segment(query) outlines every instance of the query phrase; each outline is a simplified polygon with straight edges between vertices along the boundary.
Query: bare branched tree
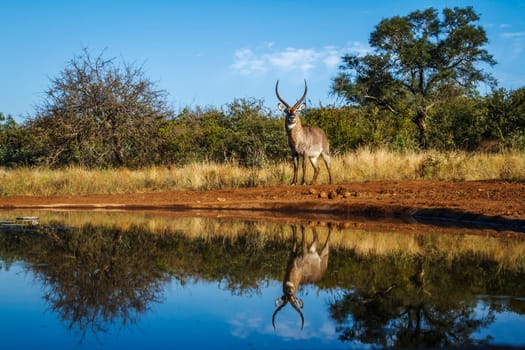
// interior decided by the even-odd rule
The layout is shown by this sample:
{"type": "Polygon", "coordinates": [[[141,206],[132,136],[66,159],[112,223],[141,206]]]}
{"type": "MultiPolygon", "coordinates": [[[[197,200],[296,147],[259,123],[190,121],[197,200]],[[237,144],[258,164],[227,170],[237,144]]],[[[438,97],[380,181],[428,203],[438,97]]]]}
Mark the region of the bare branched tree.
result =
{"type": "Polygon", "coordinates": [[[90,167],[102,167],[123,166],[134,167],[159,162],[160,155],[156,151],[159,145],[158,130],[173,113],[168,107],[166,102],[167,92],[156,89],[156,84],[145,77],[142,68],[129,64],[116,65],[115,59],[105,59],[102,54],[94,57],[85,49],[81,55],[72,59],[63,71],[55,78],[51,80],[51,86],[45,93],[45,101],[37,108],[35,117],[31,120],[30,125],[39,136],[42,147],[42,161],[52,166],[59,166],[67,164],[79,164],[90,167]]]}

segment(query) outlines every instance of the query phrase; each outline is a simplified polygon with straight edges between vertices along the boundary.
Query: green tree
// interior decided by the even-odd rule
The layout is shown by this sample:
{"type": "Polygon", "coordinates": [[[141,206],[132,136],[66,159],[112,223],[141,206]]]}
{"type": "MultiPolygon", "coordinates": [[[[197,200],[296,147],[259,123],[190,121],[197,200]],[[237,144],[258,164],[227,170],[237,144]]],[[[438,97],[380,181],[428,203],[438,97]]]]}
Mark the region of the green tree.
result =
{"type": "Polygon", "coordinates": [[[430,124],[428,133],[429,141],[435,148],[444,149],[453,149],[458,148],[471,151],[477,149],[480,145],[487,130],[486,111],[482,98],[478,97],[459,96],[458,98],[452,99],[445,104],[438,105],[429,116],[430,124]]]}
{"type": "Polygon", "coordinates": [[[13,167],[19,165],[31,165],[34,157],[34,145],[31,137],[24,126],[17,123],[11,115],[6,116],[0,112],[0,166],[4,166],[13,167]]]}
{"type": "Polygon", "coordinates": [[[171,159],[174,163],[183,164],[188,162],[209,160],[217,162],[233,161],[245,166],[259,166],[271,161],[285,158],[290,154],[282,119],[273,116],[269,110],[263,106],[263,101],[255,99],[236,99],[232,102],[227,104],[220,110],[216,108],[201,109],[197,107],[195,110],[185,109],[176,117],[169,121],[167,125],[162,129],[162,134],[166,136],[166,141],[163,147],[163,154],[166,159],[171,159]]]}
{"type": "Polygon", "coordinates": [[[207,160],[220,162],[228,159],[228,151],[226,147],[227,134],[231,132],[232,127],[223,112],[215,108],[210,108],[204,109],[198,108],[191,110],[186,108],[172,120],[170,120],[163,132],[167,135],[164,156],[173,160],[171,161],[177,164],[184,164],[194,161],[203,161],[207,160]]]}
{"type": "Polygon", "coordinates": [[[140,166],[158,162],[160,157],[157,151],[159,146],[158,129],[173,112],[167,107],[165,92],[157,89],[154,83],[145,77],[142,68],[127,64],[119,65],[112,59],[106,59],[101,56],[93,57],[85,49],[83,54],[71,60],[64,70],[55,78],[51,80],[51,86],[46,92],[44,101],[37,109],[35,117],[29,123],[32,133],[39,136],[39,143],[44,146],[43,161],[49,165],[56,166],[74,163],[90,167],[125,166],[140,166]]]}
{"type": "Polygon", "coordinates": [[[489,138],[495,138],[505,146],[520,149],[525,149],[525,87],[515,90],[500,89],[493,91],[493,93],[485,98],[487,113],[487,127],[488,132],[485,136],[489,138]]]}
{"type": "Polygon", "coordinates": [[[282,119],[274,117],[269,110],[263,106],[263,101],[255,99],[236,99],[226,106],[224,113],[231,122],[232,132],[228,141],[227,148],[235,153],[231,155],[238,159],[242,165],[251,166],[259,166],[264,164],[271,160],[282,159],[289,155],[289,148],[282,119]]]}
{"type": "Polygon", "coordinates": [[[394,113],[409,117],[419,130],[419,142],[422,147],[427,147],[427,119],[429,112],[435,105],[457,96],[473,93],[480,82],[495,84],[495,80],[478,65],[481,64],[494,65],[496,62],[483,46],[487,43],[487,37],[484,29],[475,23],[480,19],[472,7],[460,8],[444,9],[441,18],[434,8],[413,12],[404,17],[398,16],[381,20],[370,36],[369,43],[375,53],[360,56],[348,54],[343,57],[343,62],[339,75],[333,80],[332,91],[352,104],[361,105],[373,104],[394,113]]]}

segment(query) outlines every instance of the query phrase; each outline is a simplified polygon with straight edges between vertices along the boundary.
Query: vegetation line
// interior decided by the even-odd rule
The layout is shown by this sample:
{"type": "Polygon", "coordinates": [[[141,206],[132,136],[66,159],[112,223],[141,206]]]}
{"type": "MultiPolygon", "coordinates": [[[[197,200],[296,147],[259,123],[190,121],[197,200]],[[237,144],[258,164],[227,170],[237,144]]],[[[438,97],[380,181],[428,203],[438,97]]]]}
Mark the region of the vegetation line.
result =
{"type": "MultiPolygon", "coordinates": [[[[243,166],[234,162],[220,163],[207,161],[191,163],[180,167],[153,166],[136,169],[123,168],[105,169],[89,169],[84,167],[74,166],[59,169],[22,167],[11,169],[0,169],[0,196],[26,195],[35,196],[137,193],[184,189],[209,190],[214,189],[280,185],[289,183],[293,175],[293,169],[288,161],[269,163],[262,166],[243,166]]],[[[491,154],[485,153],[422,151],[397,151],[364,147],[356,151],[334,156],[332,162],[332,170],[335,183],[384,180],[415,180],[420,179],[462,181],[491,180],[525,181],[525,153],[517,151],[491,154]]],[[[319,183],[328,183],[326,173],[321,173],[319,183]]]]}

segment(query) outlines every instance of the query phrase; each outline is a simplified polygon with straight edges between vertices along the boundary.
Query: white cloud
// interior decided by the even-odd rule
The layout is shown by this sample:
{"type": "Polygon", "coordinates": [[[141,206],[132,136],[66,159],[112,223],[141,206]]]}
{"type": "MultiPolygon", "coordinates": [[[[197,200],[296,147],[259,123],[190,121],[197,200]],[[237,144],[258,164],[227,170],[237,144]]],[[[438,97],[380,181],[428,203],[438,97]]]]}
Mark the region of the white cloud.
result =
{"type": "Polygon", "coordinates": [[[525,32],[504,32],[499,35],[503,38],[510,39],[516,39],[525,37],[525,32]]]}
{"type": "Polygon", "coordinates": [[[284,51],[272,54],[267,54],[262,57],[266,57],[265,58],[269,65],[280,69],[289,71],[294,70],[308,71],[315,67],[316,62],[320,54],[316,51],[311,49],[302,49],[288,48],[284,51]]]}
{"type": "Polygon", "coordinates": [[[525,32],[521,31],[522,32],[505,32],[500,34],[500,37],[509,41],[510,50],[507,51],[506,55],[506,59],[516,60],[521,59],[525,44],[524,40],[525,38],[525,32]]]}
{"type": "Polygon", "coordinates": [[[249,49],[240,49],[235,52],[235,62],[230,67],[242,74],[246,74],[261,73],[266,71],[267,67],[266,62],[262,59],[257,57],[254,52],[249,49]]]}
{"type": "Polygon", "coordinates": [[[340,63],[341,58],[344,54],[351,53],[359,55],[364,55],[370,52],[370,48],[366,45],[359,42],[352,42],[348,47],[340,48],[333,46],[327,46],[320,49],[288,48],[281,51],[265,52],[258,52],[262,50],[272,50],[276,44],[266,45],[261,49],[256,52],[250,49],[245,48],[237,50],[234,54],[234,63],[229,67],[241,74],[246,75],[255,75],[264,73],[271,69],[275,69],[285,71],[300,71],[305,74],[317,68],[324,68],[330,70],[336,69],[340,63]]]}
{"type": "Polygon", "coordinates": [[[341,62],[341,58],[344,54],[341,50],[331,46],[328,46],[324,48],[325,55],[322,59],[322,61],[327,68],[333,68],[338,67],[338,66],[341,62]]]}

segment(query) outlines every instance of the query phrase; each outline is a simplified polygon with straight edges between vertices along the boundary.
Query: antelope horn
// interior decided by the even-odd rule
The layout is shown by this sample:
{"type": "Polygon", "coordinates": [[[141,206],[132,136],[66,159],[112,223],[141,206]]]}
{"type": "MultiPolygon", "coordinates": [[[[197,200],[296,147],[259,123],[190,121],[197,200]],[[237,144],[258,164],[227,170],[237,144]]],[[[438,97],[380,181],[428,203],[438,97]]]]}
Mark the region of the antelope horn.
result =
{"type": "Polygon", "coordinates": [[[276,326],[275,328],[275,318],[277,314],[288,302],[289,301],[286,301],[278,307],[277,308],[274,312],[272,316],[272,324],[275,331],[276,326]]]}
{"type": "Polygon", "coordinates": [[[290,302],[290,303],[294,309],[298,312],[301,318],[301,329],[305,328],[304,327],[304,316],[302,312],[298,306],[297,306],[295,302],[290,302]]]}
{"type": "Polygon", "coordinates": [[[278,86],[279,80],[277,80],[275,88],[275,91],[276,95],[280,102],[284,104],[287,108],[288,109],[290,109],[290,107],[286,101],[280,97],[279,93],[278,92],[278,86]]]}
{"type": "Polygon", "coordinates": [[[304,80],[305,84],[305,87],[303,96],[297,101],[293,107],[293,109],[297,108],[304,100],[307,94],[307,85],[306,80],[304,80]]]}

